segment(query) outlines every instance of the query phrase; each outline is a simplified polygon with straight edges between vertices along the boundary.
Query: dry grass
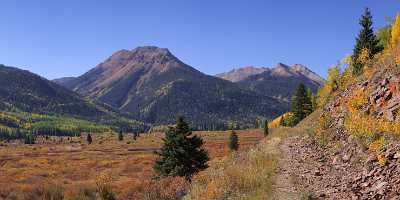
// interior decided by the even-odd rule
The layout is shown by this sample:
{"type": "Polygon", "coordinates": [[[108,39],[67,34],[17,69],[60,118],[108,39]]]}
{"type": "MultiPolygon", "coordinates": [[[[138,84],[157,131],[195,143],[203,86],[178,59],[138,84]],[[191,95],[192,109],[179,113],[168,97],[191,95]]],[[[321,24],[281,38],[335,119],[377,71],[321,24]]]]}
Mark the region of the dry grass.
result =
{"type": "Polygon", "coordinates": [[[305,133],[304,127],[299,128],[279,127],[271,130],[269,135],[257,145],[245,151],[229,155],[212,163],[210,168],[202,172],[194,177],[189,193],[183,198],[187,200],[240,199],[272,199],[277,191],[273,188],[276,181],[276,167],[281,155],[278,146],[282,138],[290,137],[296,135],[305,133]]]}
{"type": "MultiPolygon", "coordinates": [[[[7,143],[0,145],[0,199],[12,195],[24,200],[30,198],[25,194],[31,194],[38,190],[38,186],[49,184],[58,184],[66,196],[78,196],[83,190],[96,191],[96,181],[100,175],[107,174],[113,192],[117,195],[118,199],[135,199],[146,191],[145,185],[151,184],[154,173],[152,167],[156,157],[153,152],[161,147],[162,139],[162,134],[158,133],[147,135],[142,134],[135,142],[132,134],[125,135],[124,141],[118,141],[117,134],[106,133],[104,134],[93,134],[93,144],[87,145],[85,141],[85,136],[74,138],[51,138],[47,141],[41,138],[36,145],[24,145],[20,143],[7,143]]],[[[206,139],[205,147],[209,152],[211,158],[215,160],[223,157],[229,152],[227,146],[229,131],[224,132],[194,132],[206,139]]],[[[241,151],[256,143],[263,137],[261,130],[238,131],[241,151]]]]}
{"type": "MultiPolygon", "coordinates": [[[[191,186],[189,194],[184,198],[188,200],[231,199],[260,199],[267,194],[271,194],[272,191],[273,177],[276,165],[276,156],[269,148],[264,148],[266,144],[261,144],[254,148],[253,148],[248,151],[230,155],[224,159],[212,163],[211,168],[197,175],[194,179],[191,186]]],[[[265,143],[266,139],[262,142],[265,143]]]]}

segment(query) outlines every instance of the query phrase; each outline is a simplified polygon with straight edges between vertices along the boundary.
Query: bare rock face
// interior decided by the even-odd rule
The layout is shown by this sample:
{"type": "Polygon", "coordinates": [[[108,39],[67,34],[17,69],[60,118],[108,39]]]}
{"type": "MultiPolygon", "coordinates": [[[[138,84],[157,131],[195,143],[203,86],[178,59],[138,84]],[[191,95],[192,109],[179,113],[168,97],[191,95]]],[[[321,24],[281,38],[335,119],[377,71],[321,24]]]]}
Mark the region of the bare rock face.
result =
{"type": "Polygon", "coordinates": [[[396,76],[388,74],[383,77],[380,83],[376,86],[374,91],[369,95],[369,106],[373,106],[377,108],[376,116],[384,119],[391,122],[395,121],[395,113],[400,107],[400,93],[399,87],[400,79],[396,76]]]}

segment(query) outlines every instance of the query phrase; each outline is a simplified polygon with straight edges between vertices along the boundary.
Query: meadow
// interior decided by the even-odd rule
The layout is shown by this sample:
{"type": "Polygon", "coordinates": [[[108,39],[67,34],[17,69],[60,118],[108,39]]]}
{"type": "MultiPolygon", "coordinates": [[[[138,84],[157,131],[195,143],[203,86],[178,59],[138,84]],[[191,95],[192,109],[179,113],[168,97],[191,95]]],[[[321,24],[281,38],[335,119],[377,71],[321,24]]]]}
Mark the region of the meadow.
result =
{"type": "MultiPolygon", "coordinates": [[[[154,177],[153,164],[157,157],[153,152],[158,150],[162,144],[163,133],[142,134],[135,141],[132,134],[124,134],[124,140],[119,142],[117,133],[92,134],[93,143],[89,145],[86,141],[86,133],[79,137],[39,137],[34,145],[28,145],[18,142],[0,143],[0,199],[34,198],[28,196],[43,192],[48,187],[60,191],[67,196],[74,197],[83,192],[88,194],[101,184],[108,184],[119,199],[138,199],[148,190],[148,185],[154,177]]],[[[203,132],[199,131],[193,133],[201,136],[205,141],[205,147],[209,153],[212,163],[230,153],[227,144],[230,131],[217,131],[203,132]]],[[[237,131],[239,137],[240,151],[244,151],[260,141],[263,137],[262,130],[255,129],[237,131]]]]}

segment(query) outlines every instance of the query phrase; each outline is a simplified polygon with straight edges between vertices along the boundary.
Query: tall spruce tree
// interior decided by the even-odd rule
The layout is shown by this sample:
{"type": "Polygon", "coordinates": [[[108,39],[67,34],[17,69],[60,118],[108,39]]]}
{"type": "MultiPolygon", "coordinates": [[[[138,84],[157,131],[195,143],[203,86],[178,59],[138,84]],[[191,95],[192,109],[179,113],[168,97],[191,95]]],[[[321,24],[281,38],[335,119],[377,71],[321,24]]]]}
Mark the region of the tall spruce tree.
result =
{"type": "Polygon", "coordinates": [[[312,106],[311,99],[308,97],[307,92],[305,85],[301,83],[298,87],[292,101],[293,125],[292,123],[293,126],[309,115],[312,111],[312,106]]]}
{"type": "Polygon", "coordinates": [[[365,8],[364,14],[362,15],[359,23],[362,27],[356,39],[356,44],[353,50],[353,75],[357,75],[361,74],[363,66],[363,64],[358,61],[359,56],[361,53],[363,49],[368,49],[369,57],[371,59],[374,55],[383,50],[383,47],[379,45],[379,41],[376,37],[373,30],[372,24],[373,24],[371,12],[370,12],[369,8],[365,8]]]}
{"type": "Polygon", "coordinates": [[[196,135],[192,136],[192,133],[188,125],[184,120],[183,117],[178,117],[176,127],[169,127],[169,130],[165,133],[165,137],[163,140],[164,143],[162,147],[160,152],[157,152],[160,158],[155,161],[154,169],[162,176],[179,176],[184,177],[188,180],[191,180],[192,176],[200,171],[205,169],[208,167],[207,162],[209,160],[208,153],[202,148],[203,142],[202,138],[196,135]]]}
{"type": "Polygon", "coordinates": [[[228,145],[230,150],[233,151],[237,151],[239,147],[238,138],[238,136],[236,132],[232,130],[229,138],[229,145],[228,145]]]}

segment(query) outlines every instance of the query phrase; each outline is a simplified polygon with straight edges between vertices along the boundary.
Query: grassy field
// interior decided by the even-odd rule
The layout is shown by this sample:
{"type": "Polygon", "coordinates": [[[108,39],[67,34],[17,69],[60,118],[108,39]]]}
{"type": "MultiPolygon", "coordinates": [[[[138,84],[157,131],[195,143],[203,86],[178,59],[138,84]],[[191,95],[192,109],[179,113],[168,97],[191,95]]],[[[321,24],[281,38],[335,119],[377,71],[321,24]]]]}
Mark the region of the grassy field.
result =
{"type": "MultiPolygon", "coordinates": [[[[102,134],[93,134],[93,142],[90,146],[86,142],[86,136],[72,138],[64,137],[53,137],[46,140],[40,137],[35,145],[26,145],[19,143],[0,143],[0,199],[10,196],[16,196],[33,193],[46,185],[50,185],[54,188],[59,188],[67,195],[74,196],[85,188],[92,191],[100,177],[107,176],[114,193],[121,199],[133,199],[147,188],[143,185],[154,177],[153,163],[157,156],[153,153],[161,147],[163,134],[157,133],[147,135],[143,134],[134,141],[132,134],[126,134],[123,141],[118,141],[117,134],[104,133],[102,134]]],[[[194,132],[205,139],[205,147],[208,151],[211,159],[214,161],[230,153],[227,146],[230,131],[222,131],[218,132],[194,132]]],[[[259,142],[263,136],[261,130],[244,130],[238,132],[241,152],[259,142]]]]}

